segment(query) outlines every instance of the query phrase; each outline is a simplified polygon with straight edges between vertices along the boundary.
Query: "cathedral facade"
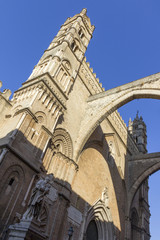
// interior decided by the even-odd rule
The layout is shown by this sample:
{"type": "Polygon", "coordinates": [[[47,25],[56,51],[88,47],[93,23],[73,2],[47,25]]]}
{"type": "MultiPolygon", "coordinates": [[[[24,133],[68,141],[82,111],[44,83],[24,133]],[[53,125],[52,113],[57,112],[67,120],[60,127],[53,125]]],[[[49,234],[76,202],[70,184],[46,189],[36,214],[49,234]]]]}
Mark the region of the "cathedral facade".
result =
{"type": "MultiPolygon", "coordinates": [[[[117,111],[120,102],[125,103],[125,99],[120,100],[125,95],[121,90],[127,91],[128,102],[132,97],[128,89],[136,86],[136,92],[142,80],[138,80],[135,84],[127,85],[120,89],[113,89],[105,91],[86,59],[85,52],[93,34],[94,28],[86,14],[86,9],[82,9],[81,13],[67,19],[56,36],[45,51],[38,63],[34,68],[30,76],[14,94],[12,100],[8,100],[11,93],[9,89],[0,93],[0,111],[1,115],[0,122],[0,240],[11,240],[68,240],[150,240],[149,222],[150,214],[148,200],[148,177],[151,172],[146,173],[140,165],[147,155],[146,143],[147,145],[146,126],[142,118],[137,115],[133,121],[129,121],[128,129],[117,111]]],[[[146,159],[153,158],[152,164],[145,161],[149,170],[158,160],[150,156],[146,159]]],[[[143,89],[147,85],[146,90],[153,79],[143,79],[143,89]]]]}

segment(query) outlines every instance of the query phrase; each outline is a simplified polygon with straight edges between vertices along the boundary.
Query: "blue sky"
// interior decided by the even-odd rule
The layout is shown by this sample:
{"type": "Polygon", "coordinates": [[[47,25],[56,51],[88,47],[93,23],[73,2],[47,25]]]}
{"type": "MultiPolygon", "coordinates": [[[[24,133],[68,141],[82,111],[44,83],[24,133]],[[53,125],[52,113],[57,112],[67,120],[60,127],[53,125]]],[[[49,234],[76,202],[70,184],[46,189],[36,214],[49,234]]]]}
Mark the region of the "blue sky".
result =
{"type": "MultiPolygon", "coordinates": [[[[97,1],[85,0],[76,1],[66,0],[57,1],[49,0],[0,0],[0,79],[3,83],[3,89],[8,88],[14,91],[28,78],[33,68],[37,63],[43,52],[57,33],[60,27],[65,22],[66,18],[74,15],[82,10],[82,8],[87,8],[89,17],[96,28],[86,53],[87,59],[105,88],[106,90],[131,81],[156,73],[160,71],[160,62],[159,58],[160,54],[160,0],[101,0],[97,1]]],[[[147,125],[148,145],[148,152],[155,152],[160,151],[160,144],[159,140],[160,130],[159,124],[160,114],[160,105],[159,100],[135,100],[124,106],[119,111],[127,124],[129,117],[134,118],[138,109],[147,125]]],[[[150,196],[149,196],[151,208],[151,228],[152,240],[159,240],[160,231],[159,222],[160,209],[158,201],[160,198],[160,191],[157,187],[160,180],[160,174],[158,172],[150,177],[150,196]]]]}

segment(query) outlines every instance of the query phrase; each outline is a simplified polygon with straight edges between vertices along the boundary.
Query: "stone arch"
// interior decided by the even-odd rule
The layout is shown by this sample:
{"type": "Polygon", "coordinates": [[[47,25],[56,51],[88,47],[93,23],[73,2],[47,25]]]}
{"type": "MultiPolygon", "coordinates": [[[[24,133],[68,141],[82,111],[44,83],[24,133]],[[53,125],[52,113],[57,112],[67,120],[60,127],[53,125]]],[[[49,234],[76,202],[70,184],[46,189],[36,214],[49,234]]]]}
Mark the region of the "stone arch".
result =
{"type": "Polygon", "coordinates": [[[71,46],[70,44],[72,51],[73,49],[73,53],[74,51],[76,55],[81,51],[82,45],[80,41],[78,40],[80,39],[74,38],[72,42],[71,41],[71,46]]]}
{"type": "Polygon", "coordinates": [[[23,170],[21,166],[19,165],[12,165],[7,168],[2,177],[2,179],[0,183],[0,190],[1,188],[0,195],[0,213],[1,219],[3,224],[8,224],[9,221],[12,216],[11,214],[12,214],[14,210],[13,206],[18,202],[19,198],[20,195],[23,189],[23,184],[25,180],[25,175],[23,170]]]}
{"type": "MultiPolygon", "coordinates": [[[[77,173],[74,179],[72,186],[73,191],[75,192],[83,199],[92,206],[102,194],[103,191],[104,193],[104,188],[108,186],[108,196],[112,195],[112,201],[109,202],[109,206],[112,211],[113,207],[116,213],[113,217],[114,221],[115,222],[117,223],[117,227],[121,227],[121,221],[119,213],[119,206],[116,200],[117,194],[117,192],[114,187],[114,180],[113,182],[112,174],[108,165],[109,165],[104,157],[103,152],[102,146],[99,145],[99,144],[95,144],[91,147],[87,148],[81,153],[81,157],[79,158],[78,163],[79,168],[77,173]]],[[[107,205],[108,200],[104,198],[105,204],[107,205]]],[[[91,222],[91,217],[90,220],[91,222]]],[[[89,220],[88,223],[89,225],[89,220]]]]}
{"type": "Polygon", "coordinates": [[[73,148],[72,141],[70,135],[66,130],[61,128],[57,128],[53,134],[52,141],[53,145],[60,150],[57,151],[59,151],[67,157],[71,159],[72,159],[73,155],[73,148]]]}
{"type": "Polygon", "coordinates": [[[92,148],[91,147],[93,148],[97,146],[101,147],[102,149],[103,145],[103,142],[99,140],[90,140],[92,141],[88,141],[85,145],[83,149],[84,150],[88,148],[92,148]]]}
{"type": "Polygon", "coordinates": [[[66,70],[69,72],[73,69],[72,68],[70,61],[68,61],[68,60],[64,58],[63,60],[62,58],[62,63],[66,70]]]}
{"type": "Polygon", "coordinates": [[[90,136],[96,128],[103,120],[120,107],[131,101],[135,99],[144,98],[160,99],[160,73],[158,73],[148,77],[120,86],[102,93],[97,94],[89,97],[87,102],[86,105],[86,111],[84,115],[85,117],[82,122],[79,134],[79,136],[83,136],[83,138],[79,138],[77,142],[77,148],[75,154],[76,159],[78,155],[79,155],[85,143],[90,136]]]}
{"type": "MultiPolygon", "coordinates": [[[[13,165],[8,167],[3,175],[2,180],[0,186],[4,186],[2,187],[5,188],[5,186],[8,182],[7,180],[10,176],[15,175],[19,178],[20,181],[24,180],[25,176],[24,172],[21,166],[17,165],[13,165]]],[[[3,191],[3,190],[1,187],[2,191],[3,191]]]]}
{"type": "MultiPolygon", "coordinates": [[[[155,163],[151,166],[148,166],[146,169],[145,165],[145,161],[144,164],[142,163],[144,166],[143,172],[141,173],[140,173],[139,177],[137,177],[130,189],[129,194],[129,200],[128,213],[130,212],[130,208],[134,197],[141,184],[151,175],[157,171],[160,170],[160,156],[159,159],[156,160],[159,161],[155,163]]],[[[139,168],[139,165],[138,166],[139,168]]]]}
{"type": "Polygon", "coordinates": [[[114,239],[114,231],[111,214],[109,208],[105,206],[104,202],[100,198],[88,211],[88,215],[86,221],[85,232],[85,234],[89,225],[92,221],[95,221],[97,227],[98,233],[98,239],[101,240],[105,240],[114,239]]]}
{"type": "Polygon", "coordinates": [[[81,25],[80,25],[78,29],[78,34],[80,30],[82,30],[84,35],[88,34],[87,33],[85,28],[81,25]]]}
{"type": "MultiPolygon", "coordinates": [[[[145,98],[160,99],[160,90],[156,90],[150,89],[144,90],[144,91],[140,89],[132,89],[119,96],[118,92],[116,97],[116,93],[114,94],[113,99],[109,100],[111,101],[106,101],[106,103],[101,106],[101,107],[96,109],[96,115],[94,116],[94,120],[92,120],[92,122],[94,121],[94,124],[93,129],[95,129],[99,124],[101,122],[109,115],[119,108],[120,107],[135,99],[145,98]]],[[[101,105],[101,103],[99,104],[101,105]]],[[[91,105],[93,105],[92,103],[91,105]]],[[[92,115],[93,117],[93,114],[92,115]]]]}
{"type": "Polygon", "coordinates": [[[41,124],[46,125],[47,123],[47,118],[45,113],[41,111],[39,111],[35,113],[35,115],[38,121],[38,124],[41,124]]]}

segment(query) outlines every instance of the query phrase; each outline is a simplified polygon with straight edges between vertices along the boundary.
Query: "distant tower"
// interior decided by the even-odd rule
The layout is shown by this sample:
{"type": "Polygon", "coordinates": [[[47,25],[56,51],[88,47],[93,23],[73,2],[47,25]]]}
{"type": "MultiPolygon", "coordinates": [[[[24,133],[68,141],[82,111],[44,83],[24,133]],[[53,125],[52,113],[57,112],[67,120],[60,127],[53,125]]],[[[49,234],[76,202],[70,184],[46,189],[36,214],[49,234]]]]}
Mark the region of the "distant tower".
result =
{"type": "Polygon", "coordinates": [[[138,147],[139,151],[143,153],[147,153],[147,147],[146,149],[147,143],[146,126],[146,125],[143,120],[142,116],[139,117],[137,111],[136,117],[133,121],[129,120],[129,124],[128,129],[130,133],[133,137],[138,147]]]}

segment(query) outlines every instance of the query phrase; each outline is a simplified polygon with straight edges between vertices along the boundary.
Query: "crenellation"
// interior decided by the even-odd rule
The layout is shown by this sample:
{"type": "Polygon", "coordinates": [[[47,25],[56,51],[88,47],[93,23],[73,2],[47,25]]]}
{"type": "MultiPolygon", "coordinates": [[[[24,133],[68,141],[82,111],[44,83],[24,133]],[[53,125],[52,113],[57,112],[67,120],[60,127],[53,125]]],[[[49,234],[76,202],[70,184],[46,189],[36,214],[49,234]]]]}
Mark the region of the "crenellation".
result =
{"type": "MultiPolygon", "coordinates": [[[[93,68],[90,68],[90,70],[93,74],[93,68]]],[[[94,74],[93,75],[94,77],[94,74]]]]}
{"type": "Polygon", "coordinates": [[[96,79],[96,73],[93,73],[93,75],[96,79]]]}
{"type": "Polygon", "coordinates": [[[93,73],[93,68],[90,68],[90,63],[86,61],[86,57],[85,57],[80,68],[80,69],[79,73],[82,79],[82,80],[90,92],[92,94],[99,93],[105,90],[102,88],[102,84],[98,82],[100,81],[98,80],[100,79],[96,78],[96,75],[97,74],[93,73]]]}
{"type": "MultiPolygon", "coordinates": [[[[89,69],[90,66],[90,63],[88,62],[86,62],[86,63],[89,69]]],[[[86,61],[85,58],[84,60],[86,61]]]]}

